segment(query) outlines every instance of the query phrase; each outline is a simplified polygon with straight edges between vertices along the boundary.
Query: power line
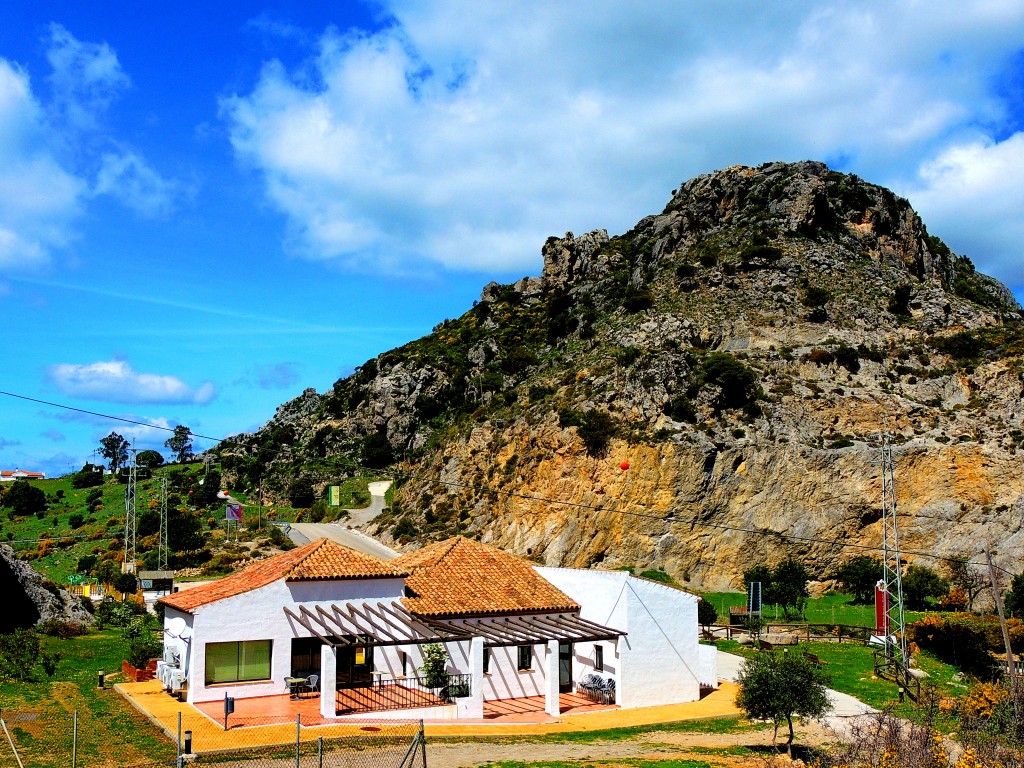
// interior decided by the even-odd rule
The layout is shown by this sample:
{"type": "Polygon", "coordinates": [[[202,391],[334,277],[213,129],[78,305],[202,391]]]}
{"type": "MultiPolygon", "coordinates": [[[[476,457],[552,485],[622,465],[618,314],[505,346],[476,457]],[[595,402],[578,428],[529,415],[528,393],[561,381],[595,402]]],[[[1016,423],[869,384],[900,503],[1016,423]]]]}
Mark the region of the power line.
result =
{"type": "MultiPolygon", "coordinates": [[[[99,417],[173,433],[175,428],[150,423],[78,408],[64,404],[47,401],[10,392],[0,390],[1,395],[58,408],[71,411],[99,417]]],[[[226,439],[198,434],[190,430],[191,436],[218,442],[226,439]]]]}
{"type": "MultiPolygon", "coordinates": [[[[498,495],[586,510],[609,513],[669,522],[675,522],[754,535],[769,536],[808,543],[826,544],[834,547],[856,549],[883,553],[883,547],[860,544],[836,539],[832,540],[785,533],[768,529],[748,528],[695,520],[678,519],[674,510],[664,516],[561,500],[508,491],[502,491],[484,486],[433,479],[411,472],[402,472],[393,474],[450,487],[484,491],[498,495]]],[[[83,409],[0,390],[0,394],[22,400],[173,433],[173,428],[83,409]]],[[[903,549],[901,553],[949,562],[959,562],[960,558],[939,555],[932,553],[903,549]]],[[[203,435],[190,431],[191,436],[222,443],[229,438],[203,435]]],[[[902,515],[942,520],[939,516],[923,516],[910,513],[897,513],[902,515]]],[[[351,463],[353,469],[377,471],[359,464],[351,463]]],[[[968,564],[980,566],[986,565],[968,560],[968,564]]],[[[999,570],[1012,575],[1008,570],[995,566],[999,570]]],[[[25,542],[47,540],[40,540],[25,540],[25,542]]]]}

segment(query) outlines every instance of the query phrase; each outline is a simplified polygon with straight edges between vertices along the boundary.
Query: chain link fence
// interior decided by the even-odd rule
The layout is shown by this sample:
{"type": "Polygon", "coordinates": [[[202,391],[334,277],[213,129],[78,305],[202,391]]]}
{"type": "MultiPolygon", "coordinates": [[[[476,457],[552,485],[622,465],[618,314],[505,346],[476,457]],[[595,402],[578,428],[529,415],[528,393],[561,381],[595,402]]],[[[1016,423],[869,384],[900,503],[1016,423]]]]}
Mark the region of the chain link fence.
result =
{"type": "Polygon", "coordinates": [[[178,719],[178,733],[168,738],[150,735],[132,724],[132,718],[113,717],[113,721],[96,722],[104,713],[74,710],[71,714],[57,706],[53,709],[45,706],[26,711],[5,709],[0,715],[0,768],[186,768],[190,766],[223,768],[426,768],[427,757],[422,721],[361,721],[348,724],[304,725],[299,716],[294,720],[279,717],[249,718],[226,729],[203,714],[178,719]]]}

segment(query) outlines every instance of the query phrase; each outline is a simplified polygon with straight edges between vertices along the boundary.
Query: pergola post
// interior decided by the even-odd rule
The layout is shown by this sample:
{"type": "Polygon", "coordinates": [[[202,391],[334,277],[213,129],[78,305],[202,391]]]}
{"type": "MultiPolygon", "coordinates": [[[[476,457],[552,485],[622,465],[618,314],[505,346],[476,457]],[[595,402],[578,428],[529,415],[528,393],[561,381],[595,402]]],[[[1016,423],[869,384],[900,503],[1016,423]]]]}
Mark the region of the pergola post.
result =
{"type": "Polygon", "coordinates": [[[320,685],[320,713],[323,718],[333,718],[337,717],[336,704],[337,678],[337,648],[331,645],[323,644],[321,648],[320,685]]]}
{"type": "Polygon", "coordinates": [[[483,666],[485,649],[483,637],[473,637],[470,642],[470,651],[471,695],[465,702],[465,706],[460,708],[459,717],[482,719],[484,715],[484,679],[483,666]]]}
{"type": "Polygon", "coordinates": [[[559,640],[548,640],[546,646],[547,652],[545,660],[546,673],[545,677],[546,687],[546,712],[554,717],[558,717],[560,713],[559,668],[559,640]]]}

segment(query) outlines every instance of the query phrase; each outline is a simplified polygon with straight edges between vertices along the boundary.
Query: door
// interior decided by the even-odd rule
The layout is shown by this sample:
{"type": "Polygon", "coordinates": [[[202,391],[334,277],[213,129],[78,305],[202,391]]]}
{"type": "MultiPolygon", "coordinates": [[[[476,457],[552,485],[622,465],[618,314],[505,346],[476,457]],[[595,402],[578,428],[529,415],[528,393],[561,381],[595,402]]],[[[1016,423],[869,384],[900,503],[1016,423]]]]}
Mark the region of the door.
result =
{"type": "Polygon", "coordinates": [[[291,676],[296,678],[307,677],[312,674],[320,675],[322,641],[318,638],[293,638],[291,648],[291,676]]]}
{"type": "Polygon", "coordinates": [[[337,647],[337,685],[338,689],[369,687],[373,680],[373,646],[367,645],[345,645],[337,647]]]}
{"type": "Polygon", "coordinates": [[[568,693],[572,692],[572,643],[559,643],[559,693],[568,693]]]}

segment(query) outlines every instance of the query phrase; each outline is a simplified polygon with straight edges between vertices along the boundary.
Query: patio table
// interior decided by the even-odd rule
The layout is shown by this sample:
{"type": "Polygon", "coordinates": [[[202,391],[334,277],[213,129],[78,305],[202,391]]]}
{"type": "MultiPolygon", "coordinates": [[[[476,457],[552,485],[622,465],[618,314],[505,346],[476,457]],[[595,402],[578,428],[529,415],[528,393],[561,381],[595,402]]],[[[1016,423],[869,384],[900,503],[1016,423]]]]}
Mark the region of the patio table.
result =
{"type": "Polygon", "coordinates": [[[308,683],[308,677],[286,677],[285,681],[288,687],[291,699],[295,699],[299,698],[300,688],[308,683]]]}

